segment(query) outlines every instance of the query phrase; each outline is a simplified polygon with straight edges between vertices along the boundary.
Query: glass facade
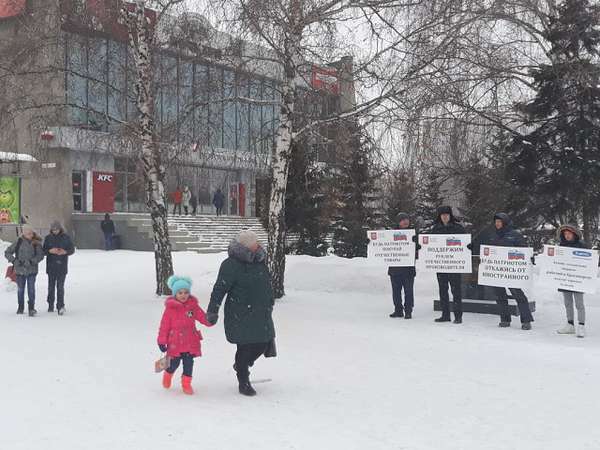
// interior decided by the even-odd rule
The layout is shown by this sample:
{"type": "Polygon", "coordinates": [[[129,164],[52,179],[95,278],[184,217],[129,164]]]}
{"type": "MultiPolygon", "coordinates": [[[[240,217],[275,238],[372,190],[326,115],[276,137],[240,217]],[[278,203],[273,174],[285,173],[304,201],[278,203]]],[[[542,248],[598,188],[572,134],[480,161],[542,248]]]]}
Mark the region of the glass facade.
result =
{"type": "MultiPolygon", "coordinates": [[[[162,142],[187,142],[210,147],[253,152],[269,152],[273,144],[278,109],[264,101],[277,99],[273,81],[236,72],[220,66],[185,59],[177,55],[164,53],[156,56],[157,76],[155,83],[155,108],[156,128],[162,142]]],[[[66,96],[69,125],[105,131],[118,127],[121,122],[135,120],[137,113],[135,105],[135,69],[132,58],[125,44],[105,38],[68,33],[65,40],[66,50],[66,96]]]]}

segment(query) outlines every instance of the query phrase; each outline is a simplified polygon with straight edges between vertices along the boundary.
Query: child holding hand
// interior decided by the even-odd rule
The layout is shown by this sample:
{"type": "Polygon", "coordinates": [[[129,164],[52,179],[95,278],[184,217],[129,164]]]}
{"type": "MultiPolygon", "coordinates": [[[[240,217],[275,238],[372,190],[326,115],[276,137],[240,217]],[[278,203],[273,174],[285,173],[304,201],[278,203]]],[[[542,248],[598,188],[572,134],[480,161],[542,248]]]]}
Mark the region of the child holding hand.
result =
{"type": "Polygon", "coordinates": [[[206,326],[213,326],[207,321],[205,311],[199,306],[198,301],[191,293],[192,282],[190,278],[172,275],[167,282],[173,296],[168,297],[165,303],[165,310],[161,320],[157,342],[161,351],[166,353],[171,358],[169,367],[164,371],[162,383],[164,388],[170,389],[173,375],[181,363],[183,363],[182,390],[185,394],[192,395],[194,392],[191,386],[194,358],[201,356],[201,345],[202,335],[196,328],[195,324],[196,320],[206,326]]]}

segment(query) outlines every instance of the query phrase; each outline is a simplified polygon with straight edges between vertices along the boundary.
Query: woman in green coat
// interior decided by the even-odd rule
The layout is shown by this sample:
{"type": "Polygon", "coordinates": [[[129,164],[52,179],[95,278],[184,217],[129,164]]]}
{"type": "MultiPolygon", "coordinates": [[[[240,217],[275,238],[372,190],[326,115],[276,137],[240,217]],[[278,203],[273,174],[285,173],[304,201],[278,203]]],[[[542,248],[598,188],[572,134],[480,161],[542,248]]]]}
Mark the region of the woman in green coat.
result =
{"type": "Polygon", "coordinates": [[[249,382],[249,369],[260,356],[266,352],[273,343],[275,334],[272,316],[274,301],[269,273],[266,264],[266,252],[258,243],[256,234],[246,229],[231,243],[228,250],[229,256],[221,265],[217,280],[214,286],[207,312],[207,319],[213,324],[217,322],[219,309],[223,300],[227,296],[224,309],[225,318],[224,322],[226,337],[229,342],[237,345],[234,368],[236,371],[239,384],[239,393],[250,396],[257,394],[249,382]]]}

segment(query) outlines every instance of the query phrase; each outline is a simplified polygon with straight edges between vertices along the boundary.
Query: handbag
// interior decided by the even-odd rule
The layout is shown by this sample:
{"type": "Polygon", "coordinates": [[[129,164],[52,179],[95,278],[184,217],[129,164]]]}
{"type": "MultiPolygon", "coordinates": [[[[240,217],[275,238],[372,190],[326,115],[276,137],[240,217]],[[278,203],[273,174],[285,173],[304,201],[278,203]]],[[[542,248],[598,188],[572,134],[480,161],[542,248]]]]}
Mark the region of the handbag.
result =
{"type": "Polygon", "coordinates": [[[155,361],[154,365],[154,369],[156,373],[159,373],[163,371],[167,368],[168,368],[170,364],[171,358],[165,353],[162,357],[155,361]]]}
{"type": "Polygon", "coordinates": [[[269,358],[276,357],[277,355],[277,351],[276,346],[275,339],[272,339],[267,345],[266,350],[265,348],[264,354],[265,358],[269,358]]]}
{"type": "Polygon", "coordinates": [[[14,266],[15,265],[9,265],[6,270],[5,278],[7,278],[11,280],[12,282],[16,282],[16,272],[14,266]]]}

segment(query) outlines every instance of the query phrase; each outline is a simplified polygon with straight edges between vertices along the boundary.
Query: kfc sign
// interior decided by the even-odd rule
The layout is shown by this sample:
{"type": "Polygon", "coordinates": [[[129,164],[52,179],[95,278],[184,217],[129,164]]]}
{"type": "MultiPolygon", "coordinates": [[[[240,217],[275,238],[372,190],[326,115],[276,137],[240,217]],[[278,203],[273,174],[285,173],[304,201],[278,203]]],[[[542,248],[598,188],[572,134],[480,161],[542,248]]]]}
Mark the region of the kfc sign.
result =
{"type": "Polygon", "coordinates": [[[115,190],[115,177],[114,173],[102,172],[93,172],[93,190],[92,194],[93,204],[93,212],[101,213],[112,212],[114,211],[115,190]]]}
{"type": "Polygon", "coordinates": [[[0,0],[0,19],[2,19],[14,17],[24,13],[26,4],[26,0],[0,0]]]}
{"type": "Polygon", "coordinates": [[[109,174],[99,174],[97,180],[99,182],[105,182],[112,183],[113,179],[113,175],[109,174]]]}

